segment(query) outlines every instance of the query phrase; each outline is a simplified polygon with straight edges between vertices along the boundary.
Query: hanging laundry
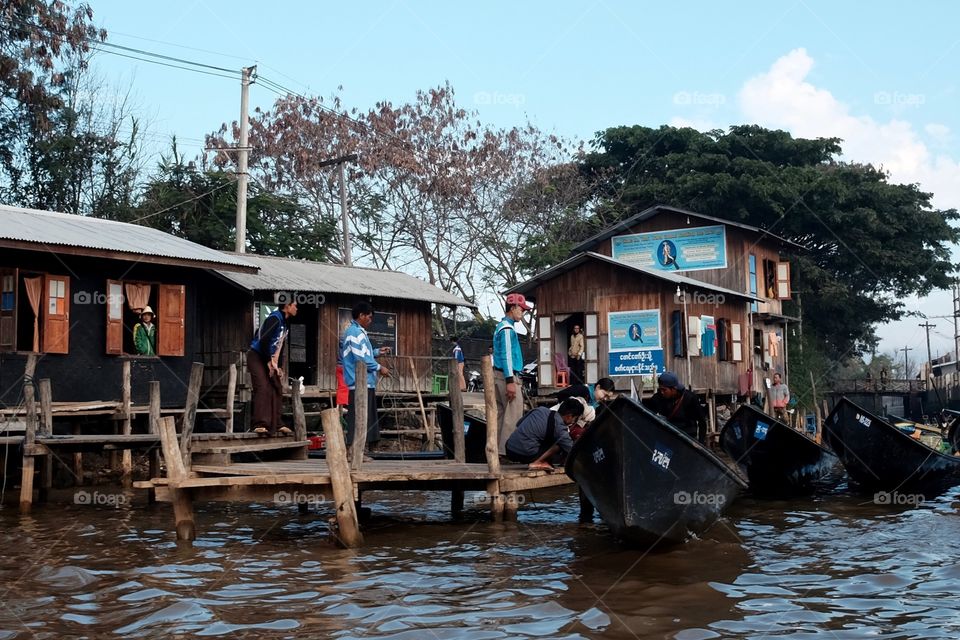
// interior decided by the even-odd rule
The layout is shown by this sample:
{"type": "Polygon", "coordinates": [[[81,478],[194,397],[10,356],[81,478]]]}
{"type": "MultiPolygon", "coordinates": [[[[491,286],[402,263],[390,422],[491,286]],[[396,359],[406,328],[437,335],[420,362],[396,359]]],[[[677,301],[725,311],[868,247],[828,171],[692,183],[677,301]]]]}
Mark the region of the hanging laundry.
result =
{"type": "Polygon", "coordinates": [[[774,332],[768,332],[768,352],[771,357],[777,357],[779,353],[779,336],[774,332]]]}
{"type": "Polygon", "coordinates": [[[703,356],[708,357],[714,356],[716,347],[716,325],[713,317],[705,315],[701,317],[701,326],[703,331],[701,335],[701,351],[703,356]]]}

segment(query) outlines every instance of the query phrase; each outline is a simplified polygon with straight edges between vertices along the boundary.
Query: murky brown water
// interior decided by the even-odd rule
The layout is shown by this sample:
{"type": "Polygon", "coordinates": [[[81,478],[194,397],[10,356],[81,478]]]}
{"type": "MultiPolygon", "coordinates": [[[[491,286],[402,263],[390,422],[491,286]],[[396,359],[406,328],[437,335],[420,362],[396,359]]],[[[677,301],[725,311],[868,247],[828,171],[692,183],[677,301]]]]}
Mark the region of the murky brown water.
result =
{"type": "Polygon", "coordinates": [[[960,517],[956,512],[958,491],[914,509],[891,510],[845,494],[789,503],[742,500],[705,538],[661,553],[618,548],[600,526],[578,526],[576,493],[567,489],[539,492],[522,509],[519,524],[494,525],[481,519],[454,524],[447,520],[448,493],[371,493],[364,497],[375,513],[362,551],[342,551],[331,546],[325,516],[300,516],[294,507],[214,504],[198,508],[199,539],[191,549],[176,546],[171,532],[172,516],[168,505],[146,506],[139,495],[122,506],[39,506],[32,517],[20,518],[14,506],[0,510],[0,638],[203,637],[272,638],[682,638],[955,638],[960,636],[960,517]]]}

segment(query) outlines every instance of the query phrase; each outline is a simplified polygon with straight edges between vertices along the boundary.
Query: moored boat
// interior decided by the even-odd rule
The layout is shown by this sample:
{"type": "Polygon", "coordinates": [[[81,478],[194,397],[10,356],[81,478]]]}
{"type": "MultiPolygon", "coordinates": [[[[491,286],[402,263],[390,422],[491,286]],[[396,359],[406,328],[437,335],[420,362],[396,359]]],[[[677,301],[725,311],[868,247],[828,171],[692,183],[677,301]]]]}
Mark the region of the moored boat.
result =
{"type": "Polygon", "coordinates": [[[750,405],[742,405],[721,429],[720,446],[729,455],[748,478],[750,491],[757,496],[780,497],[808,494],[829,484],[831,478],[839,479],[839,474],[831,473],[839,468],[839,460],[835,454],[812,439],[750,405]]]}
{"type": "Polygon", "coordinates": [[[616,537],[638,544],[680,543],[707,530],[747,485],[738,475],[705,447],[632,399],[620,397],[602,409],[594,422],[575,443],[566,461],[566,473],[577,482],[616,537]]]}
{"type": "Polygon", "coordinates": [[[844,465],[852,483],[862,490],[919,494],[926,500],[960,483],[960,457],[941,452],[912,437],[889,421],[871,413],[844,397],[838,403],[824,423],[824,433],[828,443],[844,465]]]}

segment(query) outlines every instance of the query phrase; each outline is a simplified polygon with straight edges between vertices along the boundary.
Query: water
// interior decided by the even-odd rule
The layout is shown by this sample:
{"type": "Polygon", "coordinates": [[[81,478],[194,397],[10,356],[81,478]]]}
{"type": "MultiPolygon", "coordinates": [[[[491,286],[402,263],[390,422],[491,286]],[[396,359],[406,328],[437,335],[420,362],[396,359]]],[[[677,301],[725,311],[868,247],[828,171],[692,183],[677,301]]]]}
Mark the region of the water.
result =
{"type": "Polygon", "coordinates": [[[100,505],[39,505],[32,516],[21,518],[13,507],[0,510],[0,638],[83,638],[158,637],[438,639],[551,638],[873,638],[955,638],[960,636],[960,517],[956,513],[958,491],[913,508],[879,506],[843,492],[817,499],[783,502],[739,501],[704,538],[663,552],[621,548],[612,542],[602,525],[578,526],[576,493],[568,488],[537,492],[520,510],[520,523],[496,525],[486,521],[479,505],[462,524],[448,521],[448,493],[366,493],[375,517],[365,530],[366,544],[361,550],[345,551],[331,545],[326,510],[301,517],[293,506],[206,504],[197,507],[199,537],[192,549],[174,543],[170,505],[145,505],[140,495],[123,496],[98,487],[100,505]]]}

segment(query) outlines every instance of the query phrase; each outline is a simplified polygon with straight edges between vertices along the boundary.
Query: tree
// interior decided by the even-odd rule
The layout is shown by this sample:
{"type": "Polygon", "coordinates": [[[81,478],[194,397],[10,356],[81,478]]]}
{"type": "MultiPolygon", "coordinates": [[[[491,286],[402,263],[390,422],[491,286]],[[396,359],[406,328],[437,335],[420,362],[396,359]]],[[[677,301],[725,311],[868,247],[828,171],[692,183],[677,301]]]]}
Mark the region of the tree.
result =
{"type": "Polygon", "coordinates": [[[839,139],[796,139],[786,132],[748,125],[701,133],[689,128],[615,127],[597,134],[594,151],[583,158],[581,170],[597,182],[593,223],[582,229],[582,237],[657,203],[668,204],[759,227],[804,245],[810,249],[792,257],[795,300],[802,303],[805,330],[813,334],[831,360],[841,361],[870,349],[876,342],[873,325],[902,317],[905,297],[948,287],[956,267],[951,261],[949,246],[960,238],[957,228],[958,211],[933,209],[930,196],[915,185],[891,184],[887,173],[872,166],[838,161],[841,148],[839,139]]]}
{"type": "MultiPolygon", "coordinates": [[[[194,163],[185,161],[179,153],[174,139],[171,154],[162,158],[157,174],[148,181],[138,206],[118,219],[150,226],[217,250],[234,250],[236,235],[236,179],[234,175],[221,171],[201,171],[194,163]]],[[[336,243],[336,227],[310,216],[296,201],[280,196],[254,185],[250,189],[247,205],[247,245],[252,252],[263,255],[290,257],[320,261],[329,259],[331,249],[336,243]]]]}

